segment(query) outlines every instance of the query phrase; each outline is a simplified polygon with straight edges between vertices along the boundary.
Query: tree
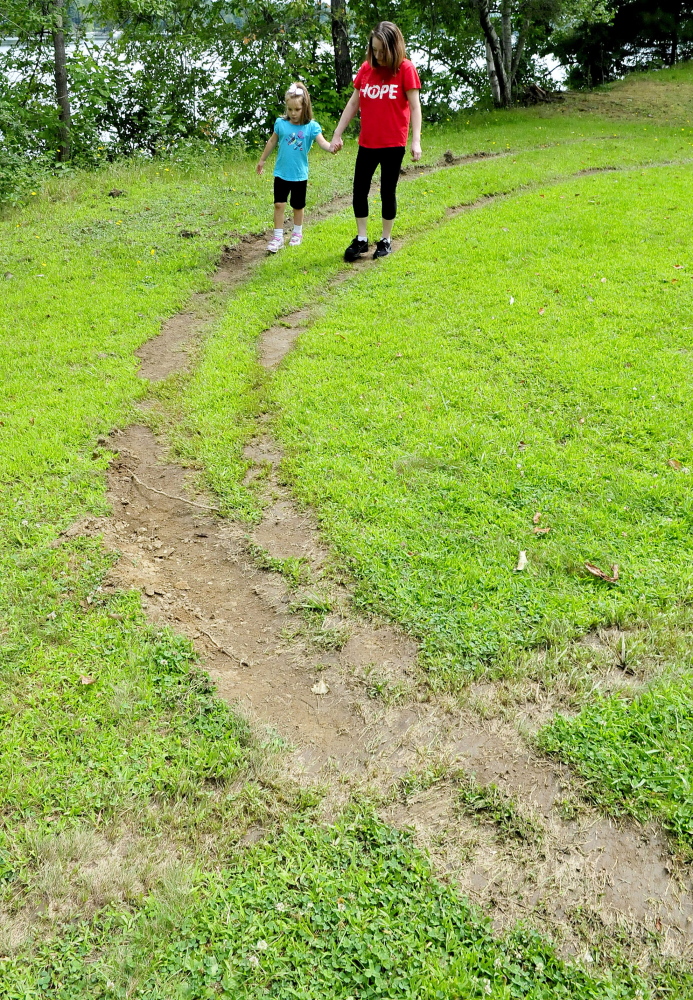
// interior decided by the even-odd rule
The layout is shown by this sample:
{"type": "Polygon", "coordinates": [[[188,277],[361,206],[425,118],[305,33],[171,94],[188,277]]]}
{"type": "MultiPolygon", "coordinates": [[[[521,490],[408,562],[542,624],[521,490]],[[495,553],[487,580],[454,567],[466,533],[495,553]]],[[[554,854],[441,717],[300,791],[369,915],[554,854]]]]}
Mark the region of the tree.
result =
{"type": "Polygon", "coordinates": [[[580,21],[570,25],[555,39],[555,53],[564,65],[569,66],[569,83],[578,86],[592,86],[607,82],[635,69],[673,65],[681,59],[693,57],[693,2],[689,0],[614,0],[614,16],[611,24],[580,21]]]}
{"type": "Polygon", "coordinates": [[[52,72],[55,106],[58,113],[58,128],[57,132],[58,146],[56,154],[58,160],[64,162],[71,158],[71,113],[66,55],[64,13],[64,0],[50,0],[47,4],[37,0],[0,0],[0,37],[14,37],[18,45],[33,53],[35,60],[32,70],[29,75],[27,100],[31,94],[32,86],[37,83],[38,70],[43,57],[48,55],[49,46],[52,42],[52,72]]]}
{"type": "Polygon", "coordinates": [[[71,111],[68,84],[65,43],[63,24],[63,10],[64,0],[53,0],[52,8],[52,23],[51,28],[54,56],[54,74],[56,97],[59,113],[60,128],[59,129],[60,145],[57,152],[57,157],[60,162],[69,161],[71,154],[71,111]]]}
{"type": "Polygon", "coordinates": [[[348,31],[346,20],[346,0],[331,0],[331,31],[333,44],[336,88],[339,93],[351,87],[353,78],[353,70],[350,52],[348,31]]]}
{"type": "Polygon", "coordinates": [[[523,63],[526,58],[528,40],[533,40],[532,56],[546,46],[555,31],[577,21],[593,24],[607,22],[611,15],[610,0],[470,0],[477,12],[486,45],[488,73],[492,91],[497,104],[507,107],[512,104],[523,63]]]}

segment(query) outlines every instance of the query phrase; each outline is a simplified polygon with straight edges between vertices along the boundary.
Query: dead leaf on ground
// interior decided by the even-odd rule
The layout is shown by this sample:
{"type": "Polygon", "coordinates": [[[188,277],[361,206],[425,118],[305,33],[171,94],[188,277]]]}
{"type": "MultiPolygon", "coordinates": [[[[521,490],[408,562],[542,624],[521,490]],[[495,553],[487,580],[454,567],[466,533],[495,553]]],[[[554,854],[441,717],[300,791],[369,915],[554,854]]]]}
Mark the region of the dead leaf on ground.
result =
{"type": "Polygon", "coordinates": [[[539,315],[543,315],[545,313],[545,309],[546,308],[542,307],[538,310],[539,315]]]}
{"type": "Polygon", "coordinates": [[[537,525],[540,521],[542,516],[541,512],[536,512],[533,516],[532,520],[533,524],[537,525]]]}
{"type": "Polygon", "coordinates": [[[683,468],[683,463],[676,459],[668,459],[668,465],[674,469],[679,470],[683,468]]]}
{"type": "Polygon", "coordinates": [[[327,683],[323,679],[319,679],[311,688],[313,694],[323,696],[328,694],[330,689],[327,683]]]}
{"type": "Polygon", "coordinates": [[[80,681],[82,685],[90,685],[95,682],[95,677],[88,675],[80,675],[80,681]]]}
{"type": "Polygon", "coordinates": [[[543,535],[549,533],[551,529],[550,527],[543,527],[535,526],[533,529],[535,535],[543,535]]]}
{"type": "Polygon", "coordinates": [[[523,571],[526,567],[528,562],[526,552],[524,549],[519,552],[518,561],[514,571],[523,571]]]}
{"type": "Polygon", "coordinates": [[[586,561],[584,564],[586,570],[592,575],[609,583],[616,583],[619,579],[619,568],[617,564],[613,564],[611,567],[611,575],[610,575],[595,565],[586,561]]]}

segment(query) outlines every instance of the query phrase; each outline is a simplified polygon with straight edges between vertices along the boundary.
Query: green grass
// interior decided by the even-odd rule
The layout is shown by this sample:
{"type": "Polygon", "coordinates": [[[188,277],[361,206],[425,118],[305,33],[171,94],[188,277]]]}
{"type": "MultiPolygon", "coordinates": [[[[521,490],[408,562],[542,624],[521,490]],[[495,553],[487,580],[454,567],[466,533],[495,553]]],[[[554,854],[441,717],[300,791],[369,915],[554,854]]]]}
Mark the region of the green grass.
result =
{"type": "Polygon", "coordinates": [[[182,902],[147,900],[135,919],[106,912],[96,924],[76,924],[48,948],[42,949],[29,970],[19,960],[4,960],[4,998],[22,1000],[46,995],[72,1000],[84,997],[141,997],[150,1000],[206,1000],[211,997],[322,1000],[326,997],[398,1000],[456,1000],[461,997],[528,1000],[644,998],[650,994],[641,978],[618,964],[607,974],[592,974],[576,964],[563,962],[537,933],[522,928],[502,939],[494,938],[487,920],[434,878],[426,858],[412,847],[408,834],[392,831],[367,814],[356,814],[328,828],[308,822],[291,824],[278,838],[252,849],[216,874],[197,874],[182,902]]]}
{"type": "Polygon", "coordinates": [[[693,174],[687,166],[584,177],[462,215],[416,241],[382,267],[341,290],[331,310],[302,336],[276,381],[279,435],[289,450],[287,465],[296,493],[318,511],[324,531],[358,581],[357,601],[400,621],[421,639],[430,669],[455,680],[515,654],[520,649],[579,635],[597,624],[639,620],[690,600],[692,561],[686,544],[691,516],[688,476],[668,462],[693,463],[690,393],[691,306],[686,205],[693,187],[693,174]],[[584,562],[621,566],[621,583],[611,587],[585,573],[584,562]],[[534,512],[541,512],[547,535],[533,534],[534,512]],[[528,569],[515,573],[519,550],[528,551],[528,569]]]}
{"type": "MultiPolygon", "coordinates": [[[[266,378],[257,365],[255,346],[258,335],[278,318],[314,300],[340,268],[340,252],[353,235],[353,222],[348,211],[339,216],[307,227],[298,268],[294,257],[286,254],[259,267],[249,281],[231,298],[226,312],[192,376],[174,391],[175,401],[167,401],[176,413],[169,430],[177,452],[182,459],[202,466],[208,486],[218,495],[225,511],[250,518],[258,512],[253,494],[240,485],[247,465],[242,456],[242,446],[252,429],[251,416],[266,405],[266,378]]],[[[510,193],[592,169],[643,164],[693,156],[693,145],[675,129],[659,129],[657,144],[641,126],[625,126],[619,138],[601,136],[575,142],[568,126],[577,122],[560,119],[556,138],[564,141],[559,145],[477,162],[416,179],[400,186],[398,232],[413,237],[444,221],[448,207],[472,203],[491,194],[510,193]]],[[[464,132],[454,141],[448,134],[440,146],[452,145],[455,151],[483,147],[497,126],[488,122],[474,131],[464,132]]],[[[517,140],[520,147],[536,137],[536,123],[520,112],[503,127],[504,140],[517,140]]]]}
{"type": "MultiPolygon", "coordinates": [[[[7,914],[30,923],[47,901],[35,890],[41,850],[79,831],[142,837],[147,851],[169,839],[184,871],[198,857],[193,886],[173,901],[156,878],[104,910],[90,897],[80,904],[93,919],[64,925],[45,948],[30,937],[0,971],[3,996],[122,996],[133,975],[143,997],[218,996],[213,966],[228,976],[228,996],[320,996],[474,996],[523,997],[637,996],[636,979],[620,967],[612,985],[560,961],[530,931],[498,944],[480,917],[437,881],[406,839],[370,821],[345,819],[332,828],[297,820],[278,838],[242,855],[235,848],[252,815],[271,821],[312,801],[256,777],[246,726],[215,699],[186,642],[146,625],[135,594],[105,598],[98,588],[110,561],[94,541],[55,539],[77,517],[106,512],[103,453],[93,446],[98,435],[130,420],[144,394],[133,352],[197,291],[206,290],[222,245],[268,224],[271,181],[255,177],[252,159],[121,164],[51,182],[23,208],[0,216],[0,478],[4,500],[0,508],[0,885],[7,914]],[[292,909],[311,897],[321,921],[297,935],[295,918],[271,909],[272,934],[260,923],[283,892],[292,909]],[[256,935],[272,943],[255,969],[245,961],[256,935]]],[[[426,135],[428,163],[447,150],[511,153],[402,184],[399,230],[414,241],[384,267],[341,288],[273,384],[258,370],[254,348],[256,335],[278,317],[320,297],[353,230],[349,213],[309,226],[301,257],[270,260],[217,311],[217,323],[196,370],[157,389],[163,413],[180,419],[171,436],[179,455],[200,467],[227,513],[258,516],[257,496],[243,487],[242,446],[258,410],[274,407],[298,495],[314,503],[344,565],[359,579],[358,601],[381,608],[423,637],[429,665],[450,680],[527,644],[573,633],[595,621],[668,607],[685,592],[686,554],[676,550],[685,477],[665,465],[669,455],[687,461],[687,421],[678,414],[688,386],[682,333],[687,287],[654,285],[655,310],[633,349],[659,347],[651,367],[639,372],[639,396],[607,398],[586,386],[588,358],[613,390],[615,350],[603,317],[593,320],[585,358],[571,356],[565,394],[545,375],[560,350],[553,321],[575,338],[575,318],[591,315],[578,293],[580,261],[597,247],[607,211],[609,283],[592,297],[612,325],[640,322],[652,288],[641,275],[656,251],[646,244],[619,257],[625,234],[653,233],[654,173],[626,175],[642,184],[642,216],[621,219],[624,178],[583,178],[564,189],[583,192],[566,247],[559,240],[562,188],[550,187],[446,223],[446,209],[495,193],[516,193],[595,167],[642,164],[692,157],[691,131],[520,111],[472,117],[426,135]],[[589,512],[576,514],[567,499],[584,469],[587,445],[616,466],[614,488],[635,489],[619,463],[637,456],[634,514],[607,508],[602,470],[588,464],[589,512]],[[569,558],[611,559],[614,528],[633,522],[633,542],[618,593],[568,573],[569,558]],[[518,581],[508,566],[534,507],[530,481],[546,489],[553,532],[543,539],[528,538],[532,569],[518,581]],[[663,414],[646,400],[666,383],[681,434],[664,450],[659,439],[663,414]],[[469,504],[480,541],[459,532],[459,497],[469,504]],[[631,407],[645,424],[632,441],[618,438],[631,407]],[[538,283],[518,261],[518,247],[543,269],[538,283]],[[519,484],[515,447],[520,431],[528,443],[519,484]],[[384,337],[373,295],[387,308],[389,333],[384,337]],[[540,324],[532,295],[551,302],[540,324]],[[657,577],[655,551],[672,561],[657,577]],[[634,296],[615,295],[636,274],[634,296]],[[561,399],[549,427],[538,418],[561,399]],[[364,327],[353,330],[355,301],[364,327]],[[589,418],[576,426],[578,404],[589,418]],[[435,292],[416,293],[424,280],[435,292]]],[[[347,191],[354,147],[337,159],[314,157],[309,209],[347,191]]],[[[656,219],[657,246],[683,238],[682,224],[656,219]]],[[[666,169],[683,206],[689,169],[666,169]]],[[[48,936],[59,909],[40,925],[48,936]]]]}
{"type": "MultiPolygon", "coordinates": [[[[90,575],[93,583],[103,570],[102,557],[96,545],[75,545],[71,552],[58,552],[40,569],[54,579],[54,610],[40,622],[23,620],[16,640],[5,645],[3,660],[2,753],[0,760],[3,811],[25,819],[50,816],[60,824],[78,816],[105,819],[122,812],[138,800],[162,794],[182,795],[209,781],[220,781],[234,775],[248,736],[245,725],[214,697],[207,676],[194,668],[195,655],[189,643],[169,633],[147,629],[134,594],[106,600],[95,593],[85,611],[77,597],[90,575]],[[83,558],[77,592],[71,592],[70,564],[76,555],[83,558]]],[[[20,595],[30,605],[31,594],[20,595]]]]}
{"type": "Polygon", "coordinates": [[[584,707],[577,717],[570,719],[559,716],[539,733],[538,742],[541,749],[571,763],[586,782],[586,792],[592,800],[617,815],[629,814],[644,823],[652,818],[658,819],[678,843],[679,852],[690,861],[693,852],[693,678],[687,673],[661,682],[631,701],[620,697],[604,698],[584,707]]]}

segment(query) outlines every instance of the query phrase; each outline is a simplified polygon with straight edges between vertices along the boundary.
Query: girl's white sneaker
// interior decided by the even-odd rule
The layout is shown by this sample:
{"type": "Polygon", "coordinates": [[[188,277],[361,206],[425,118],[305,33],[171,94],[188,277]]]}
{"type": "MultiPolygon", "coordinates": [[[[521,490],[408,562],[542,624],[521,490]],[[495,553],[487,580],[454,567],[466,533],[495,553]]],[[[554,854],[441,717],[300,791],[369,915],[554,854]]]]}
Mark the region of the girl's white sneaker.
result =
{"type": "Polygon", "coordinates": [[[288,245],[292,247],[295,246],[299,246],[302,242],[302,234],[294,232],[292,234],[288,245]]]}
{"type": "Polygon", "coordinates": [[[283,239],[274,235],[269,242],[266,249],[270,253],[276,253],[284,247],[283,239]]]}

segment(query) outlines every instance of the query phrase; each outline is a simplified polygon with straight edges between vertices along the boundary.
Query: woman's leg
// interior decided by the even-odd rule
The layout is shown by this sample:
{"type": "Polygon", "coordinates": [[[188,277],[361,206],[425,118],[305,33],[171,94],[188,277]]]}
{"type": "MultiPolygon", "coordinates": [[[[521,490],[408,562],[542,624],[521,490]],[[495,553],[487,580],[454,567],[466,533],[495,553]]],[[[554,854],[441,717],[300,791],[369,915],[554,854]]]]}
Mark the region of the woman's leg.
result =
{"type": "Polygon", "coordinates": [[[381,193],[383,229],[382,234],[384,239],[390,239],[394,220],[397,212],[396,190],[406,147],[389,147],[379,151],[381,155],[381,193]]]}
{"type": "Polygon", "coordinates": [[[353,185],[353,208],[357,223],[359,239],[367,240],[368,196],[373,175],[380,160],[379,154],[380,150],[369,149],[359,146],[356,160],[353,185]]]}

